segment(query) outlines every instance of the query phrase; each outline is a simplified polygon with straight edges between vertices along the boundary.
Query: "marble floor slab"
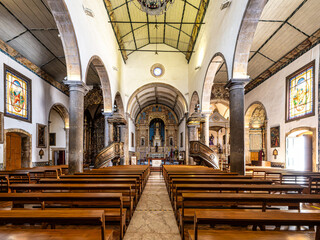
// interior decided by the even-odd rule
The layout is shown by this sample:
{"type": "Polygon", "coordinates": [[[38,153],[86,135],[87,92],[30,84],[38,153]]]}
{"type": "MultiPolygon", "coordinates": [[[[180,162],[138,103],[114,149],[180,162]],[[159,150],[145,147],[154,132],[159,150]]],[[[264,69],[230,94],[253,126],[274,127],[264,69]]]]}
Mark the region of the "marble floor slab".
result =
{"type": "Polygon", "coordinates": [[[143,193],[140,199],[137,207],[128,227],[125,235],[124,240],[168,240],[181,240],[177,224],[175,219],[174,214],[169,198],[163,178],[159,173],[152,173],[149,178],[143,193]]]}

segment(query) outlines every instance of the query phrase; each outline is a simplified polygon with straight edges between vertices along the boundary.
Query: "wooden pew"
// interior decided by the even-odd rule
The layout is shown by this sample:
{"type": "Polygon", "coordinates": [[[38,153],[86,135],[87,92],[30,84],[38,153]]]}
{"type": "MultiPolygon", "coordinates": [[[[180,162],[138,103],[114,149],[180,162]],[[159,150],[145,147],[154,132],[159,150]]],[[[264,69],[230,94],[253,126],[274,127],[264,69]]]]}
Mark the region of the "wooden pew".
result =
{"type": "MultiPolygon", "coordinates": [[[[320,228],[317,226],[320,226],[320,214],[314,213],[299,213],[277,212],[263,212],[259,214],[249,211],[245,213],[236,211],[232,212],[228,211],[206,211],[196,210],[194,218],[194,233],[190,232],[190,235],[195,235],[189,239],[200,240],[209,239],[211,238],[203,238],[201,234],[198,233],[198,226],[201,224],[227,224],[232,225],[237,224],[246,226],[249,225],[305,225],[309,226],[316,225],[317,227],[315,240],[320,240],[320,228]]],[[[247,235],[247,239],[251,239],[250,234],[247,235]]],[[[269,233],[264,232],[265,236],[269,233]]],[[[210,239],[217,239],[213,237],[210,239]]],[[[276,239],[281,239],[277,237],[276,239]]]]}
{"type": "MultiPolygon", "coordinates": [[[[59,208],[63,205],[73,208],[85,207],[94,208],[101,208],[105,209],[109,207],[116,208],[120,209],[119,216],[122,216],[123,216],[123,198],[121,193],[43,193],[36,192],[32,193],[0,193],[0,201],[8,201],[12,202],[13,209],[20,208],[24,208],[24,204],[40,204],[43,210],[53,205],[56,207],[57,203],[59,208]]],[[[123,218],[121,217],[120,220],[120,234],[121,240],[123,237],[123,227],[126,223],[123,223],[123,218]]]]}
{"type": "Polygon", "coordinates": [[[181,205],[182,197],[182,193],[199,193],[220,192],[225,191],[230,192],[235,192],[237,193],[245,191],[251,192],[252,191],[262,193],[271,193],[276,192],[285,193],[292,192],[301,194],[304,188],[303,186],[297,185],[284,185],[276,184],[272,185],[240,184],[200,184],[202,185],[196,184],[175,184],[173,191],[173,195],[175,210],[179,209],[181,205]]]}
{"type": "MultiPolygon", "coordinates": [[[[244,205],[249,206],[256,205],[260,205],[263,212],[265,212],[268,206],[274,206],[285,205],[289,206],[292,204],[298,205],[299,207],[299,203],[320,203],[320,196],[312,194],[263,194],[259,193],[255,194],[245,193],[182,193],[182,198],[180,216],[180,225],[181,233],[184,234],[184,225],[186,209],[191,207],[191,214],[193,214],[195,208],[211,208],[219,206],[244,205]]],[[[300,211],[300,209],[298,206],[298,210],[300,211]]]]}
{"type": "MultiPolygon", "coordinates": [[[[62,210],[45,210],[41,211],[37,210],[2,210],[0,213],[0,223],[5,224],[23,224],[27,223],[32,224],[41,223],[45,223],[49,225],[54,229],[56,225],[93,225],[100,226],[99,235],[93,234],[99,239],[104,240],[111,239],[112,231],[105,231],[105,222],[104,211],[100,210],[68,210],[70,211],[62,210]]],[[[7,231],[6,229],[0,229],[0,239],[14,239],[14,235],[11,231],[7,231]]],[[[52,231],[47,228],[44,235],[44,231],[41,231],[42,235],[47,236],[47,239],[50,239],[52,231]]],[[[62,235],[67,234],[72,229],[60,229],[58,232],[62,235]]],[[[38,229],[29,229],[28,232],[33,231],[34,233],[34,239],[39,239],[36,234],[38,231],[38,229]]],[[[85,234],[87,229],[76,229],[83,234],[85,234]]],[[[23,229],[15,229],[15,231],[22,233],[23,229]]],[[[31,239],[20,236],[20,237],[16,239],[31,239]]]]}
{"type": "Polygon", "coordinates": [[[194,179],[186,178],[183,178],[179,179],[172,179],[171,184],[169,187],[169,196],[173,201],[173,196],[172,189],[173,191],[175,185],[178,184],[225,184],[270,184],[270,185],[274,182],[271,180],[249,179],[223,179],[225,178],[217,179],[194,179]]]}

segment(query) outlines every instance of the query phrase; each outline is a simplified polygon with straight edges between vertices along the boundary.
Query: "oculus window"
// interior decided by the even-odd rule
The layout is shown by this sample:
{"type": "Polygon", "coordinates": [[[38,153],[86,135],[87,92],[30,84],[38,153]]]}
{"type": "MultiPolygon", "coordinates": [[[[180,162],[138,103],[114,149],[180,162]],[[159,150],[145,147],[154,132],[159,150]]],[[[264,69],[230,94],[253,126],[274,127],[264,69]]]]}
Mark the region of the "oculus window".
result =
{"type": "Polygon", "coordinates": [[[294,73],[287,77],[287,92],[286,115],[286,122],[291,121],[303,118],[314,115],[314,75],[315,77],[314,70],[315,62],[313,61],[300,69],[294,73]]]}
{"type": "Polygon", "coordinates": [[[4,67],[5,85],[5,115],[11,117],[21,120],[31,122],[31,80],[24,76],[19,73],[13,69],[5,65],[4,67]]]}

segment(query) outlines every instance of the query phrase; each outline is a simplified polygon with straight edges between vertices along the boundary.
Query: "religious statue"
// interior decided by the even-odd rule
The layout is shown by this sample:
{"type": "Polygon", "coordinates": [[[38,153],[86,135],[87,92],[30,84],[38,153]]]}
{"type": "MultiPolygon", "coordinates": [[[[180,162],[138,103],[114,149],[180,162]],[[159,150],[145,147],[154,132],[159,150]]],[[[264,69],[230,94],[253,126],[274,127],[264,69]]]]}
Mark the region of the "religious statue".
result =
{"type": "Polygon", "coordinates": [[[162,138],[161,140],[160,128],[160,124],[158,121],[155,125],[155,133],[153,141],[153,145],[154,147],[159,146],[157,147],[161,146],[161,142],[162,138]]]}
{"type": "Polygon", "coordinates": [[[155,152],[158,152],[158,144],[156,142],[155,148],[155,152]]]}
{"type": "Polygon", "coordinates": [[[209,145],[214,145],[214,141],[213,143],[214,140],[214,137],[212,133],[209,139],[209,145]]]}

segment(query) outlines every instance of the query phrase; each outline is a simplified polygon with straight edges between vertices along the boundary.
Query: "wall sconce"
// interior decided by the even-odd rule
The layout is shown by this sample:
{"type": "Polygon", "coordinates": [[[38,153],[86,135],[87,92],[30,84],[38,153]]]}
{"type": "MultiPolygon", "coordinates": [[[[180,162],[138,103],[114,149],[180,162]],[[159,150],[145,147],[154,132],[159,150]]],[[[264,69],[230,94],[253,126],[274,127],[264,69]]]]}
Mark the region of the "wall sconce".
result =
{"type": "Polygon", "coordinates": [[[274,159],[277,159],[278,151],[277,149],[274,149],[273,152],[274,159]]]}
{"type": "Polygon", "coordinates": [[[44,154],[44,152],[42,148],[39,152],[40,159],[42,159],[42,158],[44,154]]]}
{"type": "Polygon", "coordinates": [[[198,66],[194,69],[197,70],[198,70],[202,67],[200,66],[198,66]]]}

